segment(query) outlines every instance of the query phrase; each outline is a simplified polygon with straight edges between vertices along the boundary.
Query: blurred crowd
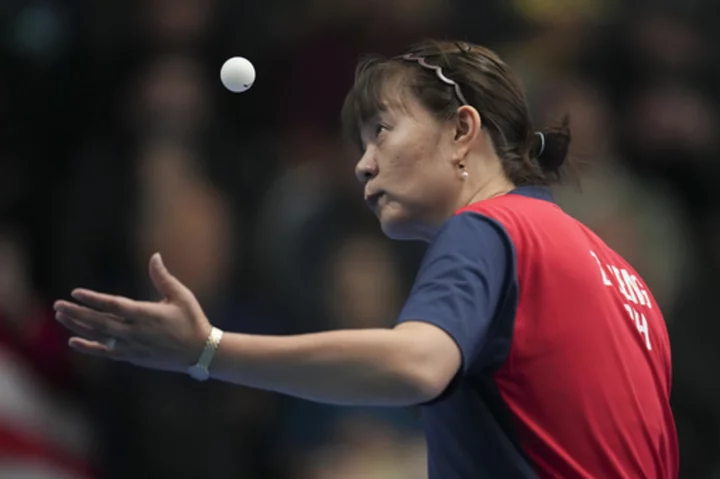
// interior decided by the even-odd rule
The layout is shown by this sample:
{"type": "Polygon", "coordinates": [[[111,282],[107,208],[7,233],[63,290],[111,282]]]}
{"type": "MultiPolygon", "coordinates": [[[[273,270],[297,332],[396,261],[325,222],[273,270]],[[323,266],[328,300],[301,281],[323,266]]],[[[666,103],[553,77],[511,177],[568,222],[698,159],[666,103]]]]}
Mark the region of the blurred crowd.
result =
{"type": "Polygon", "coordinates": [[[521,74],[538,128],[570,114],[577,178],[556,190],[557,201],[635,265],[662,306],[671,334],[675,365],[673,403],[680,436],[682,478],[720,478],[720,324],[712,310],[720,273],[720,196],[714,191],[720,171],[719,40],[716,24],[720,6],[710,1],[500,0],[270,0],[259,4],[224,0],[73,0],[3,0],[0,4],[0,478],[94,479],[105,478],[419,479],[425,476],[424,442],[417,421],[409,411],[331,407],[216,382],[197,383],[184,376],[148,371],[74,355],[66,346],[67,334],[54,322],[51,305],[77,285],[145,299],[154,297],[145,272],[150,254],[160,250],[167,266],[196,293],[213,323],[227,330],[269,334],[291,334],[331,329],[391,326],[409,289],[425,246],[383,238],[354,181],[353,158],[340,140],[339,111],[357,60],[364,53],[395,54],[409,43],[427,37],[460,38],[492,47],[521,74]],[[221,88],[219,65],[236,54],[253,61],[259,74],[252,90],[237,96],[221,88]]]}

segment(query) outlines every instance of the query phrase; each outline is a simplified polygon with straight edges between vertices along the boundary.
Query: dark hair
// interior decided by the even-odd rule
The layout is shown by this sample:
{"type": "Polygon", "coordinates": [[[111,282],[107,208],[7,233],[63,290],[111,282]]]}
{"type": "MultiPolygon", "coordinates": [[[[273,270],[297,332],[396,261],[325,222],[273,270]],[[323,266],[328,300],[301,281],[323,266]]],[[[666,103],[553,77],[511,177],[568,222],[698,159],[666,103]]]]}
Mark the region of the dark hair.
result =
{"type": "Polygon", "coordinates": [[[488,132],[507,175],[516,186],[529,185],[547,185],[561,181],[564,172],[570,139],[569,120],[566,116],[558,125],[539,131],[533,127],[522,85],[511,69],[491,50],[470,43],[427,40],[412,46],[402,55],[390,58],[374,56],[365,58],[357,65],[354,85],[347,95],[342,110],[342,121],[346,136],[355,142],[359,142],[361,127],[387,107],[388,88],[393,86],[408,89],[438,119],[451,119],[464,102],[477,109],[482,119],[483,128],[488,132]]]}

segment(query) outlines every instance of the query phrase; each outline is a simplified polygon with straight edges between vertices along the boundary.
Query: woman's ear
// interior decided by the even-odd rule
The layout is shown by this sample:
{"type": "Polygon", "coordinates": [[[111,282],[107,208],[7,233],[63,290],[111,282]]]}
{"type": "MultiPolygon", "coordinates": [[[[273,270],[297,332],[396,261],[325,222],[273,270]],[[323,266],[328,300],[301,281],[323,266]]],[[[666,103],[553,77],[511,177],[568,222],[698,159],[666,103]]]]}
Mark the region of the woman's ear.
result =
{"type": "Polygon", "coordinates": [[[460,157],[464,157],[470,149],[472,144],[482,131],[482,121],[478,111],[473,107],[468,105],[464,105],[458,108],[454,128],[454,140],[456,147],[460,149],[458,152],[460,157]]]}

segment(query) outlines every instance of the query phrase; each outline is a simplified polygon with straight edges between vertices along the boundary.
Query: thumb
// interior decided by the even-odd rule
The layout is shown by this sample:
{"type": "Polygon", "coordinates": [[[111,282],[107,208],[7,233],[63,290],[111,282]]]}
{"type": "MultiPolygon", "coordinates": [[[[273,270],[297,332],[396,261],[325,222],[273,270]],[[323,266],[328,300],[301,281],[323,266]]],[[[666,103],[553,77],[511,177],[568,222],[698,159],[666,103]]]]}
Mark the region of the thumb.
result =
{"type": "Polygon", "coordinates": [[[149,267],[149,274],[154,285],[157,290],[164,298],[173,299],[178,297],[186,289],[182,283],[167,270],[159,253],[154,253],[150,260],[149,267]]]}

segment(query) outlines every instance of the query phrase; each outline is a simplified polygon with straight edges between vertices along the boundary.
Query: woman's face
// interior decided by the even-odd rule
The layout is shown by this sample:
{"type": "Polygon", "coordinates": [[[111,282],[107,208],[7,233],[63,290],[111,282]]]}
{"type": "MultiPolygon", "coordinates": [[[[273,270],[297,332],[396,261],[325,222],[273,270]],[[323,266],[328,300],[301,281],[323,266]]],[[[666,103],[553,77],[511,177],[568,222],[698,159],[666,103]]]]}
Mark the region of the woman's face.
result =
{"type": "Polygon", "coordinates": [[[382,230],[389,237],[395,239],[428,239],[454,211],[458,203],[462,182],[454,147],[455,128],[452,122],[439,121],[410,94],[406,94],[403,101],[386,102],[386,108],[377,117],[362,127],[361,135],[364,151],[356,166],[356,176],[364,186],[366,202],[379,218],[382,230]]]}

